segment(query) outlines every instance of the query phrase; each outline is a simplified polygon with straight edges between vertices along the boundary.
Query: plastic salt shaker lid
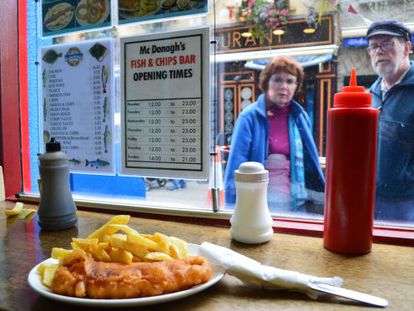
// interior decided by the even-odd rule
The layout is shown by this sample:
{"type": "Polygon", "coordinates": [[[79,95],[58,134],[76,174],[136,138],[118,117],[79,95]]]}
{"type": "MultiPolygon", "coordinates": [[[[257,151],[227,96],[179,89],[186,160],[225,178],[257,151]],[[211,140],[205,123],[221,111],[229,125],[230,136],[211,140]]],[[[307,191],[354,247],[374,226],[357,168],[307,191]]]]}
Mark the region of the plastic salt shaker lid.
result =
{"type": "Polygon", "coordinates": [[[261,163],[257,162],[245,162],[240,165],[238,170],[235,171],[235,180],[241,182],[268,182],[269,178],[269,176],[268,171],[264,169],[264,167],[261,163]]]}

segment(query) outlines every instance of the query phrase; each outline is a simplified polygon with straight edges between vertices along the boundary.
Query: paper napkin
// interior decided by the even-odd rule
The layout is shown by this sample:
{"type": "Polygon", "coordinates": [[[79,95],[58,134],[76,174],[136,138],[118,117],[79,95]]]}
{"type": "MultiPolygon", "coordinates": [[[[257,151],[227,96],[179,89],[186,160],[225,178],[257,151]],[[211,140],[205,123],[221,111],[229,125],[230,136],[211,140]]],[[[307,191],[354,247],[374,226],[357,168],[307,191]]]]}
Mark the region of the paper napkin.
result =
{"type": "Polygon", "coordinates": [[[224,247],[219,246],[208,242],[202,242],[200,249],[200,255],[208,258],[211,264],[221,267],[227,273],[237,278],[247,285],[272,290],[282,290],[282,289],[304,293],[315,300],[321,293],[310,288],[309,283],[311,281],[317,282],[334,286],[342,286],[343,279],[337,276],[324,278],[309,275],[294,271],[286,270],[264,265],[248,257],[224,247]]]}

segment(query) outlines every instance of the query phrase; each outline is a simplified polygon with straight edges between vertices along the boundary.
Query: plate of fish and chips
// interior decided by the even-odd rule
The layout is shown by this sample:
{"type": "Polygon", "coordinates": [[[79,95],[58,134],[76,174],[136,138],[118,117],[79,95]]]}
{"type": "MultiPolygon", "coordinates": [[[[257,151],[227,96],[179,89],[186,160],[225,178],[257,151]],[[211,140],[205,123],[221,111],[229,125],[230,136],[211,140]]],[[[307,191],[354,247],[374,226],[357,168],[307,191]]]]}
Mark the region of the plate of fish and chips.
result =
{"type": "Polygon", "coordinates": [[[45,15],[43,23],[46,28],[51,31],[57,31],[67,27],[72,20],[74,15],[74,6],[67,2],[63,2],[55,5],[50,8],[45,15]]]}
{"type": "Polygon", "coordinates": [[[119,16],[125,19],[134,18],[153,15],[159,12],[161,8],[161,4],[160,0],[119,0],[119,16]]]}
{"type": "Polygon", "coordinates": [[[209,264],[205,258],[199,256],[199,245],[188,243],[183,240],[157,232],[153,234],[142,234],[127,225],[129,219],[129,215],[119,215],[114,217],[101,227],[86,238],[73,238],[71,243],[72,249],[53,248],[51,257],[37,265],[31,270],[28,276],[28,283],[36,292],[45,297],[58,301],[79,305],[106,307],[142,306],[177,300],[200,292],[210,287],[220,281],[224,274],[219,268],[209,264]],[[140,297],[130,297],[132,287],[134,294],[141,285],[140,297]],[[74,281],[69,289],[61,289],[72,282],[73,276],[82,282],[74,281]],[[148,288],[157,290],[148,294],[148,288]],[[108,285],[105,293],[105,281],[108,285]]]}
{"type": "Polygon", "coordinates": [[[109,0],[81,0],[78,4],[76,8],[76,12],[75,14],[77,22],[82,26],[90,25],[99,24],[103,23],[108,17],[110,11],[110,7],[109,0]]]}

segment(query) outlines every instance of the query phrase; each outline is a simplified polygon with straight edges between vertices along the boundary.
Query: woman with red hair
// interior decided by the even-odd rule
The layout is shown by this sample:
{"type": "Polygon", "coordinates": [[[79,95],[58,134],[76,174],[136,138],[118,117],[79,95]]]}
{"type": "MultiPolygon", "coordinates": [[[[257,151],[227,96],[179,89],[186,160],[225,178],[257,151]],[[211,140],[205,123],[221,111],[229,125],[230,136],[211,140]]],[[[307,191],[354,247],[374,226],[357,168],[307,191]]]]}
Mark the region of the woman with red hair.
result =
{"type": "Polygon", "coordinates": [[[227,203],[234,203],[236,196],[234,173],[241,163],[248,161],[261,162],[269,172],[269,179],[268,197],[270,210],[277,211],[300,210],[315,192],[322,194],[324,190],[324,177],[319,164],[317,149],[310,128],[310,120],[305,110],[293,98],[298,92],[302,84],[304,74],[302,65],[290,57],[284,56],[277,56],[268,63],[260,75],[260,87],[263,92],[256,102],[244,109],[238,117],[231,140],[231,149],[225,173],[225,194],[227,203]]]}

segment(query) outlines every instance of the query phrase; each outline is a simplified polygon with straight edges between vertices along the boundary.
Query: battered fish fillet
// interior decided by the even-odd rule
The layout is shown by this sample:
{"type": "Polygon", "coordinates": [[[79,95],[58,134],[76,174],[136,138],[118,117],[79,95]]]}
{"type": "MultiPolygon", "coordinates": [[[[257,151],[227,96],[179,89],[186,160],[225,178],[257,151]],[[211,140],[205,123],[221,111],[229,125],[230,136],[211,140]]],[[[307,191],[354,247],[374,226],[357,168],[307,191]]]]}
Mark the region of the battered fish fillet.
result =
{"type": "Polygon", "coordinates": [[[128,265],[119,263],[97,262],[82,251],[77,250],[63,258],[62,265],[56,271],[52,284],[52,291],[55,293],[68,296],[83,297],[101,299],[112,299],[131,298],[153,296],[183,290],[199,284],[207,282],[211,277],[212,273],[210,264],[205,258],[197,256],[165,262],[141,263],[133,263],[128,265]]]}

